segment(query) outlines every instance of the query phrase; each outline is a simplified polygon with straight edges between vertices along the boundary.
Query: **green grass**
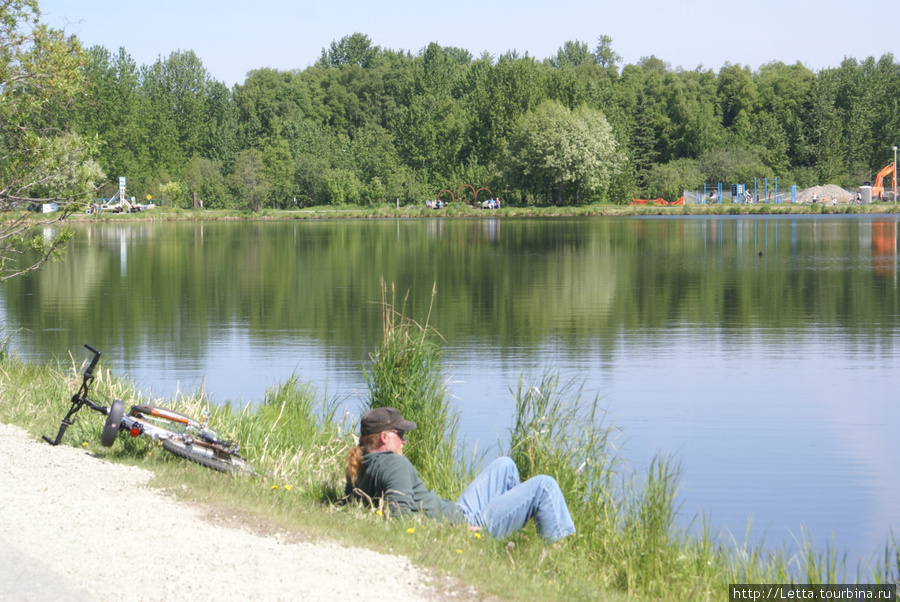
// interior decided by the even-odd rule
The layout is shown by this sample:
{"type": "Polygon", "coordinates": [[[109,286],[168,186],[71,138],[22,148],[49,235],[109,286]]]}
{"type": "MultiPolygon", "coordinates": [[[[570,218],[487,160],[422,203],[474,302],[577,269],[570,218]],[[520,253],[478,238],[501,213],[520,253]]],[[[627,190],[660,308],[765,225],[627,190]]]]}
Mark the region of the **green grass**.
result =
{"type": "MultiPolygon", "coordinates": [[[[218,520],[237,520],[263,532],[278,532],[289,538],[325,538],[408,556],[415,563],[443,571],[450,589],[467,583],[490,595],[511,599],[562,600],[723,600],[729,583],[822,583],[867,582],[897,583],[900,572],[900,553],[892,536],[871,566],[848,567],[834,542],[822,548],[804,531],[794,546],[749,542],[749,528],[742,541],[717,531],[700,516],[694,529],[679,528],[677,497],[680,467],[673,458],[657,457],[645,471],[633,471],[614,447],[622,432],[607,423],[599,398],[586,399],[578,383],[561,383],[553,373],[534,378],[522,377],[513,392],[516,408],[508,442],[500,450],[514,458],[524,478],[541,473],[555,476],[566,496],[579,533],[548,547],[531,525],[503,542],[467,530],[417,518],[389,520],[358,504],[342,504],[344,453],[356,441],[357,423],[295,375],[266,392],[265,398],[256,405],[212,405],[202,392],[165,399],[146,399],[132,383],[100,369],[94,386],[98,400],[121,398],[127,402],[165,405],[195,417],[210,409],[212,427],[241,442],[242,453],[260,470],[256,477],[230,477],[172,457],[151,440],[121,436],[111,449],[98,445],[104,417],[85,408],[64,436],[63,444],[87,447],[98,456],[143,467],[156,473],[155,484],[187,499],[205,503],[218,520]]],[[[371,405],[394,405],[419,424],[407,448],[428,484],[452,499],[479,467],[481,457],[465,458],[457,438],[457,419],[441,368],[441,337],[428,326],[405,317],[385,288],[383,341],[367,368],[371,405]]],[[[0,350],[0,421],[19,424],[35,435],[54,435],[81,379],[82,364],[73,359],[66,365],[38,365],[20,361],[5,347],[0,350]]]]}

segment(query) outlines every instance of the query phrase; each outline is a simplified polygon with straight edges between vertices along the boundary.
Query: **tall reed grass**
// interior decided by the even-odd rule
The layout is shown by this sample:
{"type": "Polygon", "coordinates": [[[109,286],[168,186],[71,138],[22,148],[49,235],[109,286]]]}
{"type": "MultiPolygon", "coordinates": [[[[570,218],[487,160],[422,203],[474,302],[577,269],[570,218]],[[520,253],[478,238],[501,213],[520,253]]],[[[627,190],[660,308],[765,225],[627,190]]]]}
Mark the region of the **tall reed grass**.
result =
{"type": "Polygon", "coordinates": [[[403,452],[416,467],[423,480],[445,497],[455,499],[461,492],[470,470],[460,455],[458,438],[459,416],[452,406],[446,385],[438,333],[428,325],[436,291],[432,288],[432,302],[425,322],[421,324],[405,316],[403,312],[408,296],[404,297],[400,311],[396,309],[395,289],[391,286],[389,299],[387,286],[382,281],[383,337],[380,347],[371,357],[365,373],[370,396],[368,409],[380,407],[396,407],[406,419],[416,422],[417,428],[409,437],[403,452]]]}

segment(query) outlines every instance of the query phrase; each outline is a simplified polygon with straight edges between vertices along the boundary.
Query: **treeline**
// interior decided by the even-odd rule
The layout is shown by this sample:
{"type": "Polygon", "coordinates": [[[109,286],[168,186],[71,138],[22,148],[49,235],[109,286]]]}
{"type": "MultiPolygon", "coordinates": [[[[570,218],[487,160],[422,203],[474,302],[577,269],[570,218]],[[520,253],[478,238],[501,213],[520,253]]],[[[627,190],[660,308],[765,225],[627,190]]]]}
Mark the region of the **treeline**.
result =
{"type": "MultiPolygon", "coordinates": [[[[752,183],[754,178],[779,178],[779,187],[832,183],[853,189],[893,159],[892,146],[900,142],[900,66],[890,54],[861,61],[848,57],[837,67],[814,72],[799,64],[770,63],[757,68],[726,63],[721,69],[675,69],[654,55],[623,67],[607,36],[600,36],[595,47],[579,41],[566,42],[554,57],[542,60],[513,52],[497,57],[431,44],[417,54],[380,48],[359,32],[332,43],[314,65],[301,71],[256,70],[231,89],[212,78],[193,51],[179,52],[139,67],[123,48],[116,55],[98,45],[87,50],[84,93],[72,99],[66,118],[70,129],[84,137],[98,136],[102,143],[97,160],[109,179],[108,196],[116,189],[119,175],[127,177],[129,194],[189,207],[195,192],[208,208],[279,208],[331,204],[418,204],[468,184],[508,203],[626,202],[635,197],[676,199],[683,190],[718,183],[752,183]]],[[[471,202],[473,189],[463,188],[462,200],[471,202]]]]}

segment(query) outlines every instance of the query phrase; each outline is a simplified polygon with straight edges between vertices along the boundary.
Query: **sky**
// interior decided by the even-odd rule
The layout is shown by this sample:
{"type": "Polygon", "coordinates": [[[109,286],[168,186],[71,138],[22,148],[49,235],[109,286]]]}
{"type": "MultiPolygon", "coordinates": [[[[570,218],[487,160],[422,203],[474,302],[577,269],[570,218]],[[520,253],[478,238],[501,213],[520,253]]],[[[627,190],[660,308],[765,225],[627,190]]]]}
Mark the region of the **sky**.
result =
{"type": "Polygon", "coordinates": [[[791,65],[800,62],[814,71],[839,66],[844,57],[864,58],[900,51],[900,41],[891,42],[889,19],[900,20],[898,4],[893,0],[748,0],[742,2],[655,0],[454,0],[447,2],[397,0],[324,2],[277,0],[238,1],[228,0],[38,0],[46,24],[77,36],[87,48],[99,44],[114,53],[121,47],[140,65],[147,65],[176,51],[193,50],[213,78],[230,86],[243,83],[248,72],[255,69],[302,70],[314,63],[332,42],[357,32],[367,35],[375,46],[417,53],[432,42],[466,49],[478,58],[484,51],[496,57],[512,50],[541,59],[553,56],[566,41],[579,40],[594,48],[600,35],[612,37],[612,47],[628,65],[652,54],[674,68],[719,70],[725,63],[745,65],[755,69],[775,60],[791,65]]]}

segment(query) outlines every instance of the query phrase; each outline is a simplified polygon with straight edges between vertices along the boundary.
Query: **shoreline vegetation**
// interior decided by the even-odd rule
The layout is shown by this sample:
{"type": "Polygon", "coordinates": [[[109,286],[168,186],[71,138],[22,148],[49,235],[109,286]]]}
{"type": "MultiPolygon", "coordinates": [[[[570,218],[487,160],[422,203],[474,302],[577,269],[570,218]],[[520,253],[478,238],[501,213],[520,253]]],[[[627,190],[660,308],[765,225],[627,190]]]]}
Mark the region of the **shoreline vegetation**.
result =
{"type": "MultiPolygon", "coordinates": [[[[226,509],[257,530],[289,532],[301,538],[324,538],[408,556],[412,562],[477,588],[482,594],[507,599],[570,600],[724,600],[730,583],[899,583],[900,555],[894,534],[887,534],[883,550],[875,551],[867,564],[849,566],[837,543],[818,542],[805,530],[796,546],[741,540],[741,535],[717,531],[705,517],[680,517],[677,501],[680,468],[676,458],[658,456],[645,471],[633,471],[614,449],[619,430],[606,422],[599,398],[585,399],[577,382],[562,383],[555,374],[519,377],[508,441],[498,452],[513,457],[525,479],[538,473],[555,476],[569,503],[579,533],[548,547],[531,525],[504,542],[430,520],[385,517],[385,509],[343,503],[343,456],[357,438],[356,418],[365,408],[346,408],[346,400],[328,399],[293,375],[268,390],[262,400],[238,407],[229,401],[214,405],[203,392],[147,400],[132,381],[101,369],[95,384],[98,399],[164,405],[193,416],[209,409],[212,422],[224,436],[236,438],[260,474],[250,478],[218,474],[166,454],[151,440],[121,436],[111,448],[100,447],[101,418],[85,410],[68,430],[62,444],[84,447],[107,460],[141,466],[156,473],[154,484],[188,500],[226,509]]],[[[443,497],[455,499],[485,456],[466,457],[457,436],[458,417],[441,365],[442,337],[427,324],[406,317],[391,287],[383,286],[384,336],[365,368],[370,407],[392,405],[423,427],[413,433],[405,450],[424,478],[443,497]]],[[[22,362],[8,346],[0,350],[0,421],[18,424],[36,436],[55,433],[84,367],[76,349],[67,364],[44,365],[22,362]]]]}
{"type": "Polygon", "coordinates": [[[850,214],[889,214],[900,213],[900,204],[886,202],[879,202],[866,205],[859,205],[847,203],[783,204],[719,204],[672,206],[603,204],[560,206],[505,206],[499,209],[480,209],[461,203],[453,203],[441,209],[431,209],[423,205],[395,207],[389,206],[368,207],[350,206],[336,206],[290,209],[263,209],[259,211],[216,209],[187,209],[161,206],[149,211],[133,213],[96,213],[76,212],[67,217],[65,221],[81,223],[125,220],[140,221],[261,220],[365,219],[461,218],[571,217],[682,216],[761,215],[827,215],[850,214]]]}

